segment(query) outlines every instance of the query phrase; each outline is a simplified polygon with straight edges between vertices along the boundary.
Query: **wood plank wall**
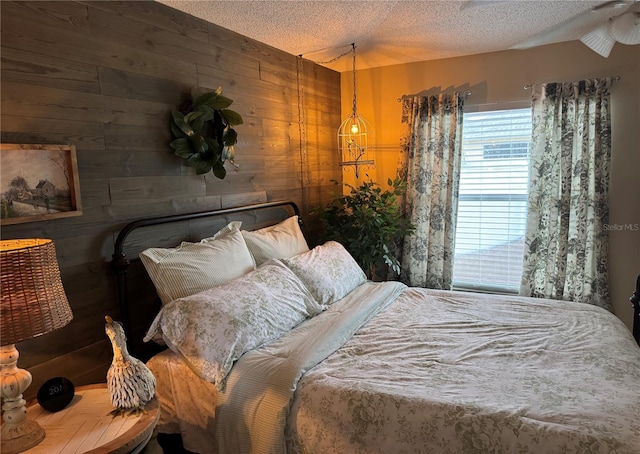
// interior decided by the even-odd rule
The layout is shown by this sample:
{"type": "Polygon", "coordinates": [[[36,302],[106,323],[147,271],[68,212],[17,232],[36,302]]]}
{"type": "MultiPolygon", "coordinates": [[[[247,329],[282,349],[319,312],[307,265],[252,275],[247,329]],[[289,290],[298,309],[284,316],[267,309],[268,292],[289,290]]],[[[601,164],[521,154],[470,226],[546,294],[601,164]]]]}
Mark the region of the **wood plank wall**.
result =
{"type": "Polygon", "coordinates": [[[103,380],[112,355],[104,333],[104,314],[118,315],[114,281],[109,265],[115,236],[124,224],[139,217],[236,206],[265,200],[294,199],[306,214],[311,207],[327,201],[335,187],[329,180],[342,178],[337,162],[335,133],[340,123],[340,74],[306,61],[299,72],[296,57],[152,1],[99,2],[39,1],[1,2],[1,140],[5,143],[73,143],[77,149],[83,216],[2,227],[2,238],[45,237],[55,240],[63,281],[75,317],[71,324],[59,331],[19,344],[21,367],[31,370],[34,381],[26,396],[32,397],[41,383],[52,376],[66,376],[78,385],[103,380]],[[220,87],[234,102],[231,108],[242,114],[245,124],[236,128],[240,139],[236,149],[237,172],[229,167],[227,179],[196,175],[169,150],[168,114],[195,88],[206,92],[220,87]],[[304,92],[303,129],[299,120],[299,86],[304,92]]]}

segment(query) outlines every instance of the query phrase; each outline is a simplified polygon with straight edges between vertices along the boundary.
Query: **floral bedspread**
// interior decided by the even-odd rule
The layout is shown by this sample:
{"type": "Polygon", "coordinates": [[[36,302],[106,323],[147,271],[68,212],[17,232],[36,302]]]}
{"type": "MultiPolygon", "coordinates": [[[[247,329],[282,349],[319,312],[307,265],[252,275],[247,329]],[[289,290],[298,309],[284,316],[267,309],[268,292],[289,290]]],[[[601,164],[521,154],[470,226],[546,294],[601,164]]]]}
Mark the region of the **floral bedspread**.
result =
{"type": "Polygon", "coordinates": [[[299,381],[290,410],[286,433],[287,451],[295,453],[532,453],[573,453],[580,454],[599,453],[640,454],[640,351],[626,328],[615,316],[599,308],[579,303],[489,295],[482,295],[409,288],[333,354],[310,370],[299,381]]]}
{"type": "Polygon", "coordinates": [[[228,377],[225,388],[217,394],[214,424],[215,453],[223,454],[282,454],[286,450],[285,429],[291,399],[298,383],[303,374],[339,348],[362,326],[396,298],[406,287],[398,282],[375,283],[365,282],[321,314],[306,321],[278,339],[262,347],[246,353],[236,362],[228,377]]]}

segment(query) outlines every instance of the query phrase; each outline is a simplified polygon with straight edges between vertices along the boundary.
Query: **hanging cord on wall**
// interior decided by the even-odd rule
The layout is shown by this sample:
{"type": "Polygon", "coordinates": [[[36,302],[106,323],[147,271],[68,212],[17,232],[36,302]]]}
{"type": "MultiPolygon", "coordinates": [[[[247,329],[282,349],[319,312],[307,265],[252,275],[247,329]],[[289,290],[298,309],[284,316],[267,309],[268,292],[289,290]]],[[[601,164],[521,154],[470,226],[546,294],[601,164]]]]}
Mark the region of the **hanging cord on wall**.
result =
{"type": "Polygon", "coordinates": [[[354,117],[357,113],[356,92],[356,51],[355,53],[356,47],[354,42],[350,45],[352,46],[353,57],[353,103],[352,108],[354,117]]]}
{"type": "MultiPolygon", "coordinates": [[[[313,63],[321,65],[332,63],[346,56],[352,50],[349,50],[327,61],[314,61],[303,57],[303,54],[299,54],[297,58],[297,78],[298,100],[299,130],[300,165],[302,202],[303,212],[308,212],[309,208],[309,187],[310,181],[307,144],[306,129],[306,112],[304,90],[304,61],[307,60],[313,63]]],[[[323,49],[311,53],[320,52],[329,49],[323,49]]]]}
{"type": "Polygon", "coordinates": [[[309,207],[309,189],[308,158],[306,134],[306,122],[305,103],[303,79],[304,77],[304,60],[300,54],[297,59],[297,77],[298,99],[299,131],[300,162],[302,203],[303,212],[307,214],[309,207]]]}
{"type": "MultiPolygon", "coordinates": [[[[352,48],[350,48],[350,49],[329,60],[325,61],[316,61],[308,59],[307,60],[311,61],[314,63],[321,65],[329,64],[339,60],[347,55],[352,52],[352,48]]],[[[330,48],[327,48],[323,49],[310,52],[311,54],[321,52],[332,49],[330,48]]],[[[304,54],[299,54],[299,57],[302,58],[304,54]]],[[[352,43],[348,45],[351,47],[355,44],[352,43]]],[[[342,47],[347,46],[345,45],[343,46],[339,46],[342,47]]]]}

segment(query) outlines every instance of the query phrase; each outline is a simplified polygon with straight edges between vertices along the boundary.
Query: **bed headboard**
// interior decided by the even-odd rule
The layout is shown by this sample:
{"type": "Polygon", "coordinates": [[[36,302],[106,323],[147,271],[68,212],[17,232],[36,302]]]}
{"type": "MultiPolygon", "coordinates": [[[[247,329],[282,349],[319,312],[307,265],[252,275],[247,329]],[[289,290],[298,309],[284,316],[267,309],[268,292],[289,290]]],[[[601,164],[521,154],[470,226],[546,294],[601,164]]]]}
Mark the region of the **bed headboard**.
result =
{"type": "Polygon", "coordinates": [[[252,230],[275,224],[292,215],[298,215],[301,223],[299,207],[293,201],[276,201],[238,207],[199,212],[138,219],[126,225],[119,233],[115,242],[111,264],[116,276],[117,295],[120,311],[120,317],[126,333],[130,352],[144,361],[163,348],[142,341],[147,329],[160,308],[160,302],[152,282],[138,257],[139,253],[150,247],[174,247],[184,241],[195,242],[212,235],[231,221],[236,220],[242,221],[242,229],[252,230]]]}

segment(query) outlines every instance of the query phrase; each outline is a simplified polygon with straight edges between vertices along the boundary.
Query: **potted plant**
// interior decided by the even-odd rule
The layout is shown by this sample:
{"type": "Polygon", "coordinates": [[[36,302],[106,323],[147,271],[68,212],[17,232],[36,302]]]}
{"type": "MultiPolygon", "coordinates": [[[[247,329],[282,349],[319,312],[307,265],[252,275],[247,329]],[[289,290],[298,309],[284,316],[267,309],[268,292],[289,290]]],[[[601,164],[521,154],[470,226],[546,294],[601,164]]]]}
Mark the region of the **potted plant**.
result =
{"type": "Polygon", "coordinates": [[[349,194],[338,197],[327,205],[314,210],[324,228],[321,238],[323,241],[332,240],[338,241],[348,250],[371,280],[384,276],[387,267],[397,274],[400,274],[400,263],[396,255],[398,247],[406,234],[410,234],[414,228],[403,215],[398,199],[405,191],[406,183],[397,177],[395,180],[388,179],[389,189],[383,191],[379,184],[367,180],[357,187],[344,183],[350,190],[349,194]]]}
{"type": "Polygon", "coordinates": [[[212,170],[217,178],[224,179],[227,174],[223,164],[228,158],[233,164],[234,154],[234,146],[237,142],[237,133],[232,127],[243,123],[242,117],[236,112],[227,108],[234,102],[232,100],[221,95],[221,87],[214,92],[205,93],[192,100],[186,108],[181,111],[175,110],[171,112],[170,128],[174,139],[170,144],[175,154],[185,160],[185,164],[196,169],[196,174],[203,174],[212,170]]]}

